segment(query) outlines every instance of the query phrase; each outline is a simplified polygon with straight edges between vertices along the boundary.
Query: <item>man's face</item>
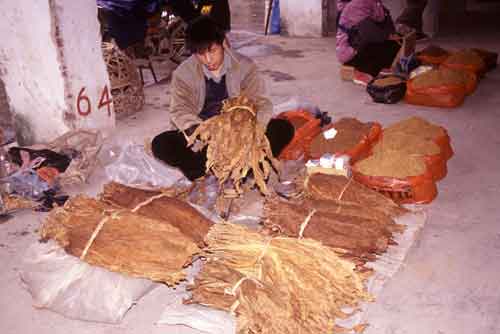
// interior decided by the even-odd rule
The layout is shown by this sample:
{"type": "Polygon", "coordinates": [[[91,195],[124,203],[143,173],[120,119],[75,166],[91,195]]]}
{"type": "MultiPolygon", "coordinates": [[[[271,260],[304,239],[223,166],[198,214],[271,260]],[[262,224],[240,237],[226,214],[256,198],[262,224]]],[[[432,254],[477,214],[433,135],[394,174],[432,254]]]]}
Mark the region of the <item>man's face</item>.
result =
{"type": "Polygon", "coordinates": [[[202,64],[206,66],[209,71],[218,71],[221,67],[224,61],[224,51],[223,46],[218,44],[214,43],[206,50],[204,52],[196,53],[196,55],[202,64]]]}

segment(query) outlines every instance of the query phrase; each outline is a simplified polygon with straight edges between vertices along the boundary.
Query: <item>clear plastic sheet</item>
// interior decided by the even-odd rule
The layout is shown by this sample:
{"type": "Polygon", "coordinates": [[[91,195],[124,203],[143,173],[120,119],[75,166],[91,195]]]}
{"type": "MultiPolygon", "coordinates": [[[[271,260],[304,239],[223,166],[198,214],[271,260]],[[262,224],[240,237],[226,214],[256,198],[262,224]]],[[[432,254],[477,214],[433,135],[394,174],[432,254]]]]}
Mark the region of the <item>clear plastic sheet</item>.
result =
{"type": "Polygon", "coordinates": [[[24,198],[33,200],[37,201],[43,197],[45,192],[51,189],[51,186],[46,182],[40,178],[35,170],[31,168],[27,168],[25,169],[21,169],[11,175],[0,180],[3,189],[8,193],[12,193],[24,198]]]}
{"type": "Polygon", "coordinates": [[[38,308],[46,308],[69,318],[90,321],[110,323],[119,323],[130,308],[142,297],[158,285],[146,279],[131,278],[117,273],[111,272],[99,267],[92,266],[68,254],[52,240],[46,243],[36,243],[29,248],[24,258],[21,279],[25,288],[29,291],[33,298],[33,305],[38,308]]]}
{"type": "Polygon", "coordinates": [[[103,162],[108,164],[105,168],[106,174],[109,180],[131,186],[146,187],[170,187],[180,182],[188,184],[189,182],[180,170],[169,166],[157,160],[153,157],[147,154],[143,145],[132,144],[128,143],[121,149],[116,146],[108,149],[100,155],[103,157],[103,162]]]}
{"type": "Polygon", "coordinates": [[[215,208],[219,194],[219,183],[216,177],[212,175],[207,175],[201,182],[197,182],[194,187],[191,191],[188,196],[188,201],[199,206],[204,208],[212,212],[215,208]]]}

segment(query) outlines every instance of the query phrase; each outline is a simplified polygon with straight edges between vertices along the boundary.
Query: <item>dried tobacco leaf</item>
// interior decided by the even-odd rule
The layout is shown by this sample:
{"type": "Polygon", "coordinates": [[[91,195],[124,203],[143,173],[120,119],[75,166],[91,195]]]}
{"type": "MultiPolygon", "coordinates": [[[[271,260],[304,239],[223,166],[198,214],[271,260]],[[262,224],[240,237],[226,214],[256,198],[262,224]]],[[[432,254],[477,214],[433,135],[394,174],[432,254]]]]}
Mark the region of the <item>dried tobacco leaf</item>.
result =
{"type": "Polygon", "coordinates": [[[266,182],[273,168],[278,169],[278,161],[273,157],[270,145],[263,127],[257,121],[256,115],[258,111],[254,103],[244,96],[240,96],[225,100],[221,113],[203,122],[189,138],[188,144],[192,146],[197,139],[201,140],[203,146],[208,146],[206,168],[207,172],[212,171],[222,185],[227,180],[231,180],[237,193],[241,193],[241,182],[252,171],[255,182],[263,194],[269,194],[266,182]]]}
{"type": "Polygon", "coordinates": [[[237,334],[260,333],[264,334],[287,333],[337,333],[344,330],[335,325],[335,319],[348,317],[344,310],[345,307],[359,308],[359,302],[372,300],[363,283],[370,273],[357,272],[353,263],[342,259],[330,248],[310,239],[298,239],[282,237],[270,238],[239,225],[221,223],[213,226],[206,239],[208,246],[204,254],[207,258],[207,262],[191,287],[192,297],[187,303],[196,303],[230,311],[237,315],[238,323],[237,334]]]}
{"type": "Polygon", "coordinates": [[[122,209],[85,196],[79,195],[69,200],[64,207],[54,209],[48,216],[41,229],[41,238],[46,239],[53,239],[71,255],[78,257],[92,265],[100,266],[109,270],[137,277],[163,282],[169,285],[173,285],[185,279],[185,273],[181,270],[185,264],[190,261],[192,255],[200,251],[195,242],[184,235],[168,221],[153,220],[128,210],[122,209]]]}

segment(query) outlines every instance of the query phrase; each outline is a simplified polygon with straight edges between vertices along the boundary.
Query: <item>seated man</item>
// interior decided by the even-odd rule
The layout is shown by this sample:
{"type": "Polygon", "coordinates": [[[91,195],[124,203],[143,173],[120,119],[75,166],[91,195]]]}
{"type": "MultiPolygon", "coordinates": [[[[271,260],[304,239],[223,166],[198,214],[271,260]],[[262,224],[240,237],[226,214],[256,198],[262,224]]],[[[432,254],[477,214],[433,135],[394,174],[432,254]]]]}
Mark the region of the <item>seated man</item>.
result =
{"type": "Polygon", "coordinates": [[[391,16],[380,0],[352,0],[348,1],[337,1],[339,14],[336,41],[336,47],[337,57],[342,64],[352,66],[359,72],[354,74],[356,79],[356,74],[364,74],[361,78],[359,83],[365,84],[373,77],[379,74],[381,70],[390,67],[400,48],[399,44],[396,40],[395,29],[391,16]]]}
{"type": "MultiPolygon", "coordinates": [[[[154,156],[172,166],[178,167],[191,181],[205,175],[206,149],[196,152],[187,146],[186,136],[191,134],[200,123],[209,118],[219,114],[222,106],[222,101],[229,97],[244,95],[250,98],[258,98],[264,94],[264,83],[257,70],[256,66],[252,60],[223,46],[225,35],[224,31],[208,16],[200,16],[189,25],[186,31],[186,44],[193,55],[186,60],[174,71],[171,86],[171,97],[170,114],[172,123],[178,129],[164,132],[155,137],[152,142],[152,149],[154,156]]],[[[272,106],[268,100],[259,99],[257,118],[261,124],[267,124],[266,134],[270,142],[274,156],[278,156],[281,151],[291,140],[294,134],[294,128],[288,121],[275,119],[270,121],[272,106]]]]}
{"type": "Polygon", "coordinates": [[[101,33],[103,41],[108,42],[114,39],[119,48],[124,50],[131,46],[138,44],[142,44],[146,35],[147,25],[147,18],[152,15],[161,8],[161,0],[142,1],[140,0],[97,0],[98,12],[98,19],[101,25],[101,33]]]}

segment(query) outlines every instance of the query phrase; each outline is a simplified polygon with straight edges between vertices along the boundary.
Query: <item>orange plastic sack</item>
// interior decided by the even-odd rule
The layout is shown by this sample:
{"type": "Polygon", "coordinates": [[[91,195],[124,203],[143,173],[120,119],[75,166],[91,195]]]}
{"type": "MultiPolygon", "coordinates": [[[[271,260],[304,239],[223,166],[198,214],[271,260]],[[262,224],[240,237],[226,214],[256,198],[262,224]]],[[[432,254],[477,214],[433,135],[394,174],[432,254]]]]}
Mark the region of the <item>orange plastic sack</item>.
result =
{"type": "Polygon", "coordinates": [[[434,45],[430,45],[423,50],[417,53],[417,58],[422,64],[431,65],[439,65],[445,61],[451,54],[446,50],[434,45]]]}
{"type": "Polygon", "coordinates": [[[441,66],[452,69],[459,70],[468,71],[478,76],[482,76],[486,70],[486,65],[483,59],[477,52],[470,49],[464,49],[466,50],[461,50],[450,55],[441,65],[441,66]]]}
{"type": "Polygon", "coordinates": [[[464,86],[456,85],[454,86],[432,87],[422,91],[417,91],[413,89],[407,89],[405,97],[406,103],[433,107],[450,108],[454,108],[460,106],[464,101],[466,94],[464,86]]]}
{"type": "Polygon", "coordinates": [[[304,110],[295,110],[281,113],[277,118],[287,120],[294,125],[295,131],[294,139],[283,149],[278,158],[281,160],[297,160],[303,157],[306,161],[310,158],[307,149],[314,137],[318,135],[321,131],[320,125],[321,121],[313,116],[312,114],[304,110]]]}
{"type": "Polygon", "coordinates": [[[440,152],[440,154],[425,156],[424,159],[427,169],[432,175],[434,181],[438,181],[441,180],[446,177],[447,173],[447,160],[443,158],[443,156],[440,152]]]}
{"type": "Polygon", "coordinates": [[[486,66],[485,71],[487,72],[492,70],[497,67],[498,57],[498,53],[492,52],[487,50],[475,48],[471,49],[476,52],[482,58],[485,63],[486,66]]]}
{"type": "Polygon", "coordinates": [[[443,127],[443,129],[445,133],[443,136],[438,137],[434,140],[436,144],[440,147],[441,151],[441,155],[444,160],[447,161],[454,155],[454,153],[450,143],[450,138],[446,130],[443,127]]]}
{"type": "Polygon", "coordinates": [[[359,182],[391,199],[395,202],[401,204],[421,204],[430,203],[437,195],[437,188],[433,176],[429,169],[422,175],[408,177],[404,179],[363,175],[353,168],[352,173],[354,179],[359,182]]]}
{"type": "Polygon", "coordinates": [[[473,76],[463,75],[462,79],[458,79],[456,75],[451,79],[447,77],[447,69],[439,70],[431,70],[415,77],[407,81],[407,89],[405,101],[410,104],[438,107],[451,108],[456,107],[462,104],[468,91],[472,90],[475,87],[471,80],[469,83],[465,78],[468,78],[472,80],[473,76]],[[429,78],[432,78],[433,84],[421,83],[429,78]]]}

